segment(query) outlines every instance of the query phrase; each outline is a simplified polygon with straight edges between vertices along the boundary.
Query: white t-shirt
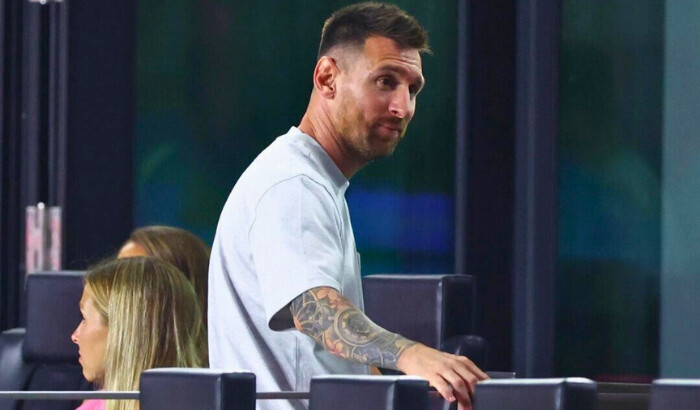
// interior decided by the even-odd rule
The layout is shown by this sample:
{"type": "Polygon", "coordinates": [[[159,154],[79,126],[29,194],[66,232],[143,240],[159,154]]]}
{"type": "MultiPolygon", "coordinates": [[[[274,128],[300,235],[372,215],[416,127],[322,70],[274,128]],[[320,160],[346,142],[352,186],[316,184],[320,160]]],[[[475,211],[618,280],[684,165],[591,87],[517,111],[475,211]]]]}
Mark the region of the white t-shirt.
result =
{"type": "MultiPolygon", "coordinates": [[[[288,304],[303,292],[316,287],[333,287],[359,308],[363,309],[359,254],[357,252],[344,193],[350,184],[322,147],[311,137],[292,127],[287,134],[279,137],[254,160],[235,185],[222,211],[212,249],[209,273],[209,349],[211,368],[246,369],[256,373],[257,391],[309,391],[311,376],[327,374],[369,374],[369,367],[338,358],[327,352],[312,339],[294,329],[288,304]]],[[[282,400],[267,400],[257,402],[257,409],[273,410],[306,408],[304,403],[282,400]]]]}

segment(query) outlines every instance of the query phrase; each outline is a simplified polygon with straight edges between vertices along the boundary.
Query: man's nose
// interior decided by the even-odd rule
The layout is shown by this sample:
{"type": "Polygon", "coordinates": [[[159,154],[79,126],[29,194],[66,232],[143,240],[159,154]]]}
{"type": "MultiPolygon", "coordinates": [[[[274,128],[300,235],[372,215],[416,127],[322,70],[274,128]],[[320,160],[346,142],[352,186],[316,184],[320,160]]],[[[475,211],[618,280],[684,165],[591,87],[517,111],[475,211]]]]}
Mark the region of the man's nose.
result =
{"type": "Polygon", "coordinates": [[[413,111],[413,105],[411,98],[410,93],[407,88],[399,87],[393,97],[389,108],[391,113],[398,118],[403,119],[412,115],[413,111]]]}

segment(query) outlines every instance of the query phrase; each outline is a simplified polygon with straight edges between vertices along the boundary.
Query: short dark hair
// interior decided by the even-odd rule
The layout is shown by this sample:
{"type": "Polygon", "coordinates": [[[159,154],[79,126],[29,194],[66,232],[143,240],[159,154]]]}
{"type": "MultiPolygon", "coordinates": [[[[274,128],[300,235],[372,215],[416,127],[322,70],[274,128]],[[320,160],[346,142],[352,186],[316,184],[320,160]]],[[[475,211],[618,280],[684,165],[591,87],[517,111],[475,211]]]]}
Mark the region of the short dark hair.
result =
{"type": "Polygon", "coordinates": [[[331,48],[337,45],[348,44],[363,46],[366,39],[371,36],[377,36],[389,38],[395,41],[402,49],[406,48],[417,49],[423,53],[430,53],[427,31],[420,25],[416,19],[395,5],[370,2],[364,2],[347,6],[336,11],[325,21],[322,32],[318,55],[318,59],[326,54],[331,48]]]}

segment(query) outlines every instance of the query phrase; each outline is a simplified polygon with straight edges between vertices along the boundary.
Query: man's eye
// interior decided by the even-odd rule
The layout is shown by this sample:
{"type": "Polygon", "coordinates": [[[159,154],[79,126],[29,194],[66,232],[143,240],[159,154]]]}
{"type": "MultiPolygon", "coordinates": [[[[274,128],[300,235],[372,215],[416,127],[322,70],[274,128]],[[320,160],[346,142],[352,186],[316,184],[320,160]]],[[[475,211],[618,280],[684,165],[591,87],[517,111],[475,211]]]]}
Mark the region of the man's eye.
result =
{"type": "Polygon", "coordinates": [[[390,89],[394,87],[395,81],[390,77],[381,77],[377,80],[378,86],[382,89],[390,89]]]}

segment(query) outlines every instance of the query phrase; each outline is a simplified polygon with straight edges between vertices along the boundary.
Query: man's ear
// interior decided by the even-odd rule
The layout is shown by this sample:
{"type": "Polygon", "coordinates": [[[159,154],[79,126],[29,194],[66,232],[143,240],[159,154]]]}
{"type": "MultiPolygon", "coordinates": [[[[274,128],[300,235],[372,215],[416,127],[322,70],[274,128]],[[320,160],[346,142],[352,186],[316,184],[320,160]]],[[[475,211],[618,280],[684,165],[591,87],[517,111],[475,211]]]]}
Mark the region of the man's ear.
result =
{"type": "Polygon", "coordinates": [[[318,61],[315,68],[313,77],[314,87],[318,92],[326,98],[332,99],[335,95],[336,89],[336,81],[340,70],[333,58],[327,56],[323,56],[318,61]]]}

